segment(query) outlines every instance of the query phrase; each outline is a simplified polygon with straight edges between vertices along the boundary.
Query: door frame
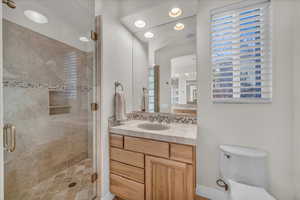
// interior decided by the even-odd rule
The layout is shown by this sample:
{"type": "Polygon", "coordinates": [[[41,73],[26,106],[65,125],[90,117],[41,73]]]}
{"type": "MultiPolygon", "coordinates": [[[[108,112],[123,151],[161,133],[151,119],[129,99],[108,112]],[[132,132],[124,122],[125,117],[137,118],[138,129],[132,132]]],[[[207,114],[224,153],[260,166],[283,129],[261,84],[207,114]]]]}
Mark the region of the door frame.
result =
{"type": "Polygon", "coordinates": [[[94,145],[93,150],[94,148],[94,169],[96,169],[96,172],[98,176],[97,181],[94,187],[97,187],[95,188],[96,194],[96,199],[100,199],[102,195],[102,167],[103,169],[102,162],[102,146],[103,148],[102,139],[101,128],[102,110],[102,106],[101,102],[102,96],[102,83],[101,85],[102,77],[102,60],[103,62],[102,55],[102,17],[100,16],[95,16],[95,25],[94,29],[97,34],[97,40],[95,41],[94,58],[94,77],[95,79],[94,84],[95,84],[93,88],[94,90],[94,100],[98,105],[98,109],[95,113],[93,119],[94,117],[94,137],[93,141],[94,145]]]}

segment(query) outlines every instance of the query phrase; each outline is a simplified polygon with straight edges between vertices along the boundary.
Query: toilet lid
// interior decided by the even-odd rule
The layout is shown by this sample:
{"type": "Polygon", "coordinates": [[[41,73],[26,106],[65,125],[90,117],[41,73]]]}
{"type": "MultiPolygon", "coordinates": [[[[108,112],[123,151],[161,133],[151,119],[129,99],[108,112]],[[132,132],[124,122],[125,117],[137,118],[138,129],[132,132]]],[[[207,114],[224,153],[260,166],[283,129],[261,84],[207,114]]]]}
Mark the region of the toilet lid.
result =
{"type": "Polygon", "coordinates": [[[247,185],[235,182],[236,181],[229,180],[230,194],[230,199],[233,200],[273,200],[277,200],[269,194],[265,189],[257,187],[247,185]]]}

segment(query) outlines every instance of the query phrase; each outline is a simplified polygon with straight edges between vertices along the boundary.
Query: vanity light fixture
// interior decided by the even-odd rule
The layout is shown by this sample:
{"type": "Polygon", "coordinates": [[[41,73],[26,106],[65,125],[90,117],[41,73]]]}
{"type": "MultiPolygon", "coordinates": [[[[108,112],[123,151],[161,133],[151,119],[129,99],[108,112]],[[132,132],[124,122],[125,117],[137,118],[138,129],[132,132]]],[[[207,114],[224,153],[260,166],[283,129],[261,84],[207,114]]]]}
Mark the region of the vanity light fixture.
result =
{"type": "Polygon", "coordinates": [[[174,26],[174,30],[179,31],[183,30],[185,27],[186,26],[182,23],[178,23],[174,26]]]}
{"type": "Polygon", "coordinates": [[[139,20],[135,21],[134,25],[138,28],[144,28],[146,26],[146,22],[142,20],[139,20]]]}
{"type": "Polygon", "coordinates": [[[181,14],[182,16],[182,10],[180,8],[174,7],[176,8],[172,8],[169,12],[169,16],[175,18],[180,16],[181,14]]]}
{"type": "Polygon", "coordinates": [[[80,41],[85,42],[89,42],[90,40],[90,39],[84,36],[81,36],[79,39],[80,41]]]}
{"type": "Polygon", "coordinates": [[[146,32],[144,35],[144,37],[150,39],[154,37],[154,34],[151,32],[146,32]]]}
{"type": "Polygon", "coordinates": [[[34,22],[40,24],[44,24],[48,23],[48,18],[44,15],[36,11],[30,10],[26,10],[25,12],[24,10],[24,15],[29,19],[34,22]]]}

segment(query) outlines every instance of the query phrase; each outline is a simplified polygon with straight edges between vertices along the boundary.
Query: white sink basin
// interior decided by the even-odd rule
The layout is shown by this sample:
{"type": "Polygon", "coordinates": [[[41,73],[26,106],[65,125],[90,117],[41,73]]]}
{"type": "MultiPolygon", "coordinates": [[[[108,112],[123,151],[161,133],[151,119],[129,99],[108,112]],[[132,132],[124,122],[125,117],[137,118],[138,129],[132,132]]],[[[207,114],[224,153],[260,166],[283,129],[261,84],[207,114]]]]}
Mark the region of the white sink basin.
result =
{"type": "Polygon", "coordinates": [[[163,130],[168,130],[170,127],[168,125],[156,123],[141,123],[143,124],[139,124],[138,127],[139,128],[146,130],[158,130],[156,131],[163,130]]]}

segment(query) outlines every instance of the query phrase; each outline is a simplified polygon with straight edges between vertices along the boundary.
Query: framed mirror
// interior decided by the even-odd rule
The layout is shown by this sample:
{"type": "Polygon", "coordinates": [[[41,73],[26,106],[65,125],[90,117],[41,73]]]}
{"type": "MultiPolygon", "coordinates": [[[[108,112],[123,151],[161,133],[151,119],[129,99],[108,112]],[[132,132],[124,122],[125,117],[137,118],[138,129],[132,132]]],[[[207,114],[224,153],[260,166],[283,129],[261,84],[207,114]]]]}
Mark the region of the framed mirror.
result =
{"type": "Polygon", "coordinates": [[[185,1],[165,1],[146,8],[136,10],[136,12],[132,12],[121,19],[123,25],[133,34],[132,65],[133,103],[133,111],[157,112],[196,115],[197,105],[197,91],[196,34],[197,19],[196,16],[198,5],[198,0],[189,0],[185,1]]]}

